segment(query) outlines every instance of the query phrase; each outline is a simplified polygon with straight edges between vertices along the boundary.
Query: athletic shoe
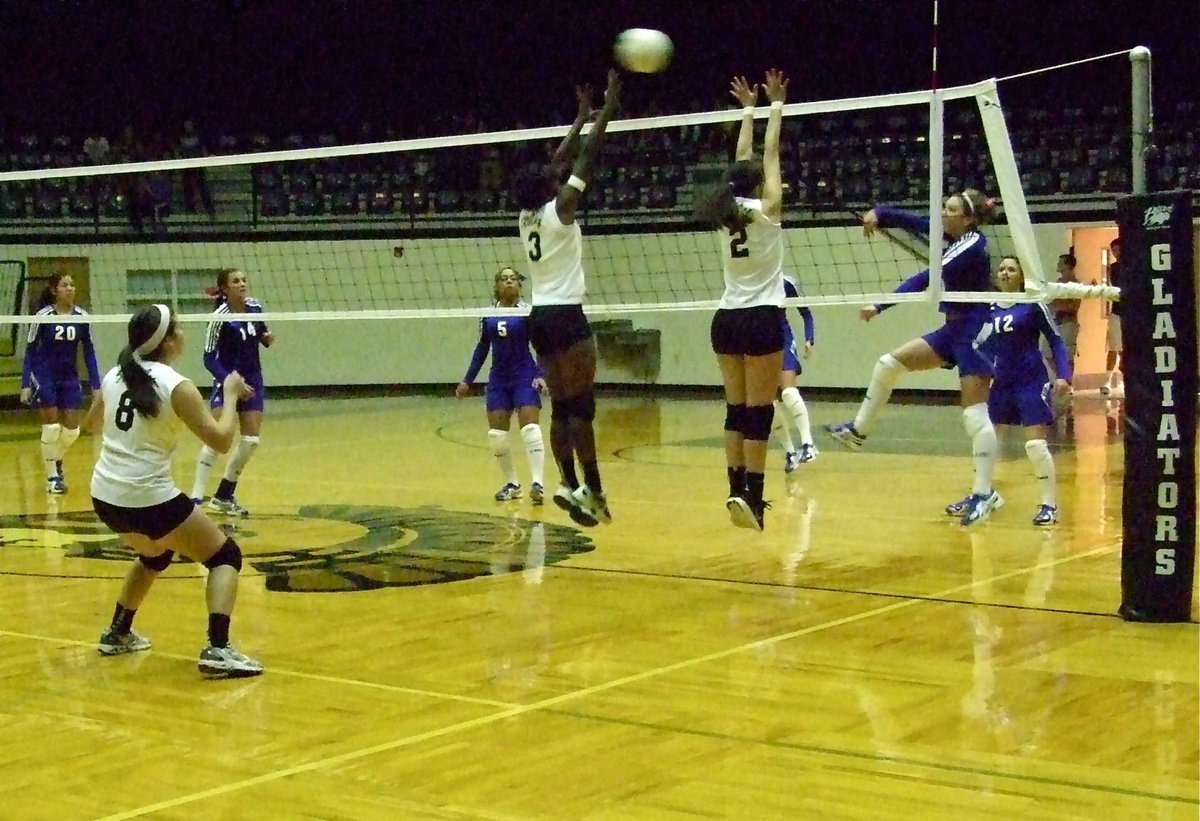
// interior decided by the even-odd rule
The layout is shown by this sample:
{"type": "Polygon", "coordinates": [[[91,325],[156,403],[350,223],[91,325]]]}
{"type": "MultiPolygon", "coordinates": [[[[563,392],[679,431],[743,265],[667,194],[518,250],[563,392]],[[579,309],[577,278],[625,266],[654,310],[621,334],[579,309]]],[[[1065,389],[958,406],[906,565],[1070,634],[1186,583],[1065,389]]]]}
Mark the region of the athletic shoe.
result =
{"type": "Polygon", "coordinates": [[[231,678],[256,676],[262,674],[263,670],[261,663],[246,656],[230,645],[219,647],[208,645],[201,651],[198,664],[198,668],[201,673],[211,676],[218,676],[231,678]]]}
{"type": "Polygon", "coordinates": [[[494,499],[499,502],[509,501],[521,498],[523,494],[519,484],[511,483],[507,483],[494,494],[494,499]]]}
{"type": "Polygon", "coordinates": [[[786,473],[791,473],[795,471],[800,462],[799,453],[795,451],[788,451],[785,456],[785,464],[784,468],[786,473]]]}
{"type": "Polygon", "coordinates": [[[969,498],[968,506],[961,519],[962,526],[968,527],[986,520],[992,511],[1002,505],[1003,501],[998,493],[992,491],[986,494],[972,494],[969,498]]]}
{"type": "Polygon", "coordinates": [[[531,486],[530,497],[531,503],[536,506],[542,505],[544,500],[544,490],[542,484],[534,481],[531,486]]]}
{"type": "Polygon", "coordinates": [[[1036,526],[1048,526],[1056,524],[1058,520],[1056,506],[1041,504],[1031,522],[1036,526]]]}
{"type": "Polygon", "coordinates": [[[802,444],[798,453],[798,460],[801,464],[814,461],[820,452],[814,444],[802,444]]]}
{"type": "Polygon", "coordinates": [[[754,530],[761,533],[764,528],[764,513],[766,508],[771,506],[766,502],[760,502],[756,505],[748,500],[741,496],[730,496],[725,503],[730,516],[731,523],[737,527],[754,530]]]}
{"type": "Polygon", "coordinates": [[[62,495],[67,492],[67,488],[61,476],[56,475],[47,479],[46,493],[56,495],[62,495]]]}
{"type": "Polygon", "coordinates": [[[961,517],[967,509],[970,503],[971,494],[958,501],[948,504],[945,508],[946,515],[953,517],[961,517]]]}
{"type": "Polygon", "coordinates": [[[131,630],[125,633],[117,633],[111,626],[102,633],[98,643],[98,651],[103,655],[112,656],[148,650],[151,646],[151,640],[131,630]]]}
{"type": "Polygon", "coordinates": [[[248,510],[238,504],[235,498],[231,497],[227,499],[216,496],[213,496],[208,503],[208,508],[216,512],[224,515],[240,517],[245,517],[249,515],[248,510]]]}
{"type": "Polygon", "coordinates": [[[571,513],[577,506],[574,498],[572,489],[561,483],[552,498],[554,504],[566,512],[571,513]]]}
{"type": "Polygon", "coordinates": [[[864,444],[867,437],[863,435],[854,427],[853,422],[846,422],[838,424],[830,424],[823,426],[826,432],[845,447],[852,450],[860,450],[864,444]]]}
{"type": "Polygon", "coordinates": [[[612,516],[603,493],[593,493],[587,485],[582,485],[571,494],[576,504],[570,516],[576,523],[586,527],[594,526],[599,523],[612,524],[612,516]]]}

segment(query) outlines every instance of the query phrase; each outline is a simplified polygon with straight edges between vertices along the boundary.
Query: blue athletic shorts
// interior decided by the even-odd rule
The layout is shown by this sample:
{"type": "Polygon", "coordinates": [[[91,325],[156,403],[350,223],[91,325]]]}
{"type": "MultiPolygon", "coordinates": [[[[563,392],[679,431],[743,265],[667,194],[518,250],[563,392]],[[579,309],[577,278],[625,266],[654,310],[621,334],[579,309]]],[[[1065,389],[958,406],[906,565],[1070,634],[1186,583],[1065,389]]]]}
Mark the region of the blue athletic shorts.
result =
{"type": "Polygon", "coordinates": [[[532,387],[533,375],[521,376],[505,379],[490,377],[485,389],[486,411],[512,411],[518,408],[530,406],[541,408],[540,394],[532,387]]]}
{"type": "Polygon", "coordinates": [[[1051,383],[1047,381],[1039,385],[1023,385],[994,383],[989,391],[988,406],[989,415],[993,424],[1029,426],[1054,424],[1051,383]]]}
{"type": "Polygon", "coordinates": [[[790,371],[798,375],[802,373],[802,368],[801,361],[798,351],[797,341],[789,323],[785,319],[783,326],[784,337],[783,358],[782,371],[790,371]]]}
{"type": "Polygon", "coordinates": [[[948,319],[942,327],[922,337],[948,366],[957,368],[961,376],[973,375],[991,377],[993,373],[992,364],[974,348],[973,344],[987,318],[976,316],[968,316],[963,318],[948,319]]]}
{"type": "MultiPolygon", "coordinates": [[[[254,391],[253,395],[245,399],[238,400],[237,409],[239,413],[251,411],[263,411],[265,402],[265,387],[263,383],[263,378],[261,373],[255,374],[242,374],[245,381],[254,391]]],[[[209,405],[214,409],[223,407],[224,402],[222,382],[214,382],[209,405]]]]}
{"type": "Polygon", "coordinates": [[[74,372],[69,375],[33,371],[31,386],[35,388],[32,393],[31,407],[42,408],[77,409],[82,406],[82,390],[79,378],[74,372]]]}

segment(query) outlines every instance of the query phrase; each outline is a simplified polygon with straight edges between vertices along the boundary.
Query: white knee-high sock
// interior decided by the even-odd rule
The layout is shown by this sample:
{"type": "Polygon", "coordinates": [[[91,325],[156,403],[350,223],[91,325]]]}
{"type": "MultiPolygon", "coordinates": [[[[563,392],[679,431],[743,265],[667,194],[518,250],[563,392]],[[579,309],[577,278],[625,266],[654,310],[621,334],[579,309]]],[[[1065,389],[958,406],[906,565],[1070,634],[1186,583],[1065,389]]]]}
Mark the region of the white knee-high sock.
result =
{"type": "Polygon", "coordinates": [[[972,453],[975,472],[973,494],[987,494],[991,492],[998,447],[996,433],[989,416],[986,403],[978,403],[963,409],[964,426],[972,444],[972,453]]]}
{"type": "Polygon", "coordinates": [[[58,475],[56,463],[59,455],[59,442],[62,426],[57,423],[52,424],[45,424],[41,425],[40,448],[41,455],[44,465],[46,478],[52,478],[58,475]]]}
{"type": "Polygon", "coordinates": [[[909,370],[889,353],[880,357],[875,366],[868,389],[853,423],[856,430],[863,435],[868,435],[873,426],[875,418],[886,404],[899,377],[909,370]]]}
{"type": "Polygon", "coordinates": [[[504,478],[506,483],[519,484],[511,455],[507,430],[489,429],[488,434],[489,444],[496,459],[497,465],[504,478]]]}
{"type": "Polygon", "coordinates": [[[226,463],[223,479],[230,482],[237,482],[241,474],[252,457],[260,442],[260,437],[243,435],[226,463]]]}
{"type": "Polygon", "coordinates": [[[797,388],[792,387],[782,389],[782,402],[787,409],[798,430],[801,445],[814,445],[809,417],[806,406],[797,388]]]}
{"type": "Polygon", "coordinates": [[[71,428],[62,425],[58,441],[57,458],[60,461],[71,446],[80,437],[80,431],[79,427],[71,428]]]}
{"type": "Polygon", "coordinates": [[[544,484],[544,445],[542,432],[540,426],[536,423],[529,423],[521,428],[521,435],[524,442],[531,473],[531,483],[544,484]]]}
{"type": "Polygon", "coordinates": [[[191,497],[195,499],[200,499],[204,497],[206,489],[213,466],[217,458],[217,452],[206,444],[198,454],[191,497]]]}
{"type": "Polygon", "coordinates": [[[774,401],[773,431],[777,434],[781,444],[787,453],[794,452],[796,448],[791,433],[790,427],[788,423],[788,414],[786,409],[780,401],[774,401]]]}
{"type": "Polygon", "coordinates": [[[1056,506],[1056,476],[1054,463],[1046,439],[1036,439],[1025,442],[1025,451],[1033,467],[1035,477],[1038,483],[1042,504],[1056,506]]]}

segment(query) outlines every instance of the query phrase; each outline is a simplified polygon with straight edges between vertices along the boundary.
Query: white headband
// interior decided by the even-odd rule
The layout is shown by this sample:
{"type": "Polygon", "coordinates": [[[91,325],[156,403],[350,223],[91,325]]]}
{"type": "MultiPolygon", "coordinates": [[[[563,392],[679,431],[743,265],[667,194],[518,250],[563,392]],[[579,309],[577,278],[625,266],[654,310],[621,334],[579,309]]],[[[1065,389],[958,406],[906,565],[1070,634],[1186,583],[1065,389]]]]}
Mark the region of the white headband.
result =
{"type": "Polygon", "coordinates": [[[150,338],[137,347],[134,352],[135,357],[140,358],[154,351],[162,342],[166,335],[170,322],[170,310],[168,306],[161,304],[155,304],[159,314],[159,320],[156,329],[150,338]]]}

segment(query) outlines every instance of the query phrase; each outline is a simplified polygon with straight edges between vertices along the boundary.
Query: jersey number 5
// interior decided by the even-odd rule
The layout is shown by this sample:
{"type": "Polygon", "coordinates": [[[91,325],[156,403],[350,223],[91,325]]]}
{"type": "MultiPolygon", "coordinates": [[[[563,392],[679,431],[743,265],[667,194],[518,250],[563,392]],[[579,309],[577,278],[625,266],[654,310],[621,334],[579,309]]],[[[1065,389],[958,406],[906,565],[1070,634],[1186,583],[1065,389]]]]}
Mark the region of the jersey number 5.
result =
{"type": "Polygon", "coordinates": [[[528,251],[528,256],[531,261],[536,262],[540,260],[542,256],[542,252],[540,240],[540,234],[537,232],[530,232],[528,239],[531,247],[528,251]]]}
{"type": "Polygon", "coordinates": [[[118,403],[115,415],[115,424],[118,429],[122,431],[129,431],[133,425],[136,409],[128,392],[122,394],[118,403]]]}
{"type": "Polygon", "coordinates": [[[750,255],[750,251],[746,246],[748,239],[746,228],[744,227],[735,232],[731,233],[730,248],[730,253],[732,258],[746,258],[750,255]]]}

